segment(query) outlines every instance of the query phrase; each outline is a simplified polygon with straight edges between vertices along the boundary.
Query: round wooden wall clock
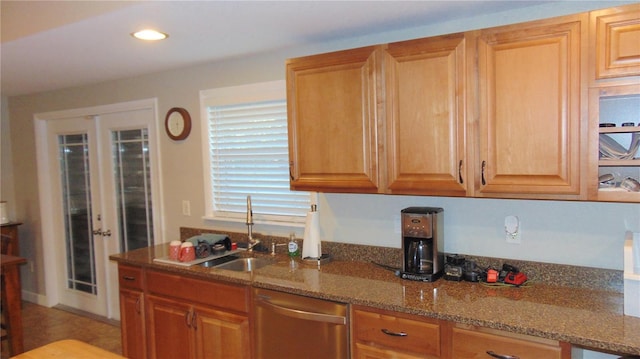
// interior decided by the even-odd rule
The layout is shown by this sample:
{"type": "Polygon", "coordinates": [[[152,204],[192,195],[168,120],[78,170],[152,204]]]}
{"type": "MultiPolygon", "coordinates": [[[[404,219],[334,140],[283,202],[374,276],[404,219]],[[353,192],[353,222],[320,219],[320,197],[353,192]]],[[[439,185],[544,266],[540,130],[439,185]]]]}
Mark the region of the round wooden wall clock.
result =
{"type": "Polygon", "coordinates": [[[185,108],[174,107],[169,110],[166,115],[165,122],[165,129],[168,136],[173,140],[182,140],[186,139],[189,135],[191,130],[191,118],[189,113],[185,108]]]}

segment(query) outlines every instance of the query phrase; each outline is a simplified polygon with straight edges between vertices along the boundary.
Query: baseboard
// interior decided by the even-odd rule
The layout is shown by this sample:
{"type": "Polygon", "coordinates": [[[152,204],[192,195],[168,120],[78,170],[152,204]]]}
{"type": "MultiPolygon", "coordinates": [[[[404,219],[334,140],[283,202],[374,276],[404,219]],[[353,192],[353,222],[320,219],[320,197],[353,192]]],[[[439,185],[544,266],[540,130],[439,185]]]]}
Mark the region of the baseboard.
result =
{"type": "Polygon", "coordinates": [[[22,297],[22,300],[32,303],[47,307],[51,307],[54,305],[48,303],[48,301],[47,296],[36,293],[24,290],[23,289],[21,293],[22,297]]]}

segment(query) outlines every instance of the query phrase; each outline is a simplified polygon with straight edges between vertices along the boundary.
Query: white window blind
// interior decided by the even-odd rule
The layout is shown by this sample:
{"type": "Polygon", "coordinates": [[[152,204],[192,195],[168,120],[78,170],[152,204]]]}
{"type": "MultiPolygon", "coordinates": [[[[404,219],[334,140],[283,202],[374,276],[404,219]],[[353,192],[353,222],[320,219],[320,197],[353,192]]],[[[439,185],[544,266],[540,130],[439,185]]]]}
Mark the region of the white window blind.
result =
{"type": "Polygon", "coordinates": [[[246,196],[251,195],[254,219],[258,221],[298,223],[303,222],[309,207],[310,196],[308,192],[289,191],[289,167],[287,127],[287,111],[284,90],[280,98],[261,101],[232,100],[217,101],[213,98],[208,98],[206,108],[208,128],[209,166],[213,218],[243,218],[246,213],[246,196]]]}

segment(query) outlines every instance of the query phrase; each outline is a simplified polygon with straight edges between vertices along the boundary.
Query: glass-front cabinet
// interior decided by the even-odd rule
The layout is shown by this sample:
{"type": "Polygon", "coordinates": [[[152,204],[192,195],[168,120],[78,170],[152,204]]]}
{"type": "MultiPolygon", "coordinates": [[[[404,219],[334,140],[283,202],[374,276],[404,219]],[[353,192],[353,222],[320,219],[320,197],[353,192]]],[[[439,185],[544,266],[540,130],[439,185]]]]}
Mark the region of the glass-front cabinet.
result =
{"type": "Polygon", "coordinates": [[[592,137],[590,152],[591,159],[590,178],[596,183],[590,183],[590,199],[602,201],[640,202],[640,84],[634,85],[624,85],[594,88],[590,89],[590,122],[593,128],[590,132],[592,137]]]}

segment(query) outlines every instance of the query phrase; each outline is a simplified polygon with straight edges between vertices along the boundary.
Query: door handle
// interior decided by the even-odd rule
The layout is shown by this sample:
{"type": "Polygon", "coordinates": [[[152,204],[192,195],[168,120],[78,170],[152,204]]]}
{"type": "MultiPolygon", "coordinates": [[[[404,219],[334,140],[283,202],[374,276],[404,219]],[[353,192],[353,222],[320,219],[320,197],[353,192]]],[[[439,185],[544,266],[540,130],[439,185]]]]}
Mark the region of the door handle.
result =
{"type": "Polygon", "coordinates": [[[185,323],[188,328],[191,328],[192,318],[192,310],[189,310],[189,311],[185,313],[185,323]]]}
{"type": "Polygon", "coordinates": [[[486,185],[485,175],[486,161],[482,161],[481,168],[481,181],[482,185],[486,185]]]}
{"type": "Polygon", "coordinates": [[[101,228],[97,228],[99,229],[92,231],[93,235],[100,235],[106,237],[110,237],[111,235],[112,234],[110,230],[102,231],[101,228]]]}
{"type": "Polygon", "coordinates": [[[326,314],[299,310],[283,307],[270,302],[267,298],[261,297],[256,298],[265,306],[279,314],[280,314],[294,318],[312,321],[323,322],[337,324],[342,325],[346,325],[346,317],[344,316],[326,314]]]}

